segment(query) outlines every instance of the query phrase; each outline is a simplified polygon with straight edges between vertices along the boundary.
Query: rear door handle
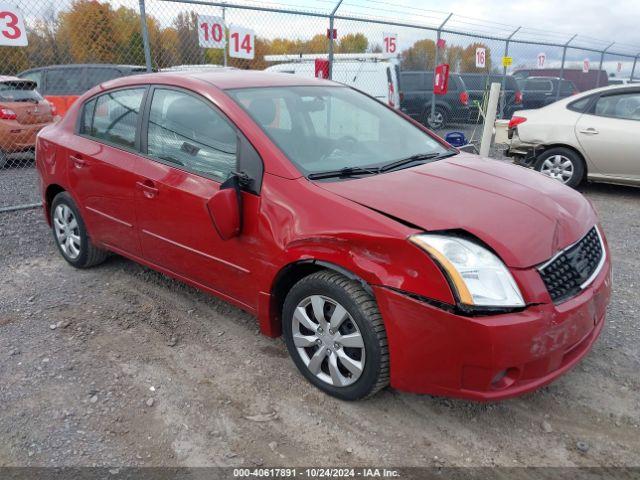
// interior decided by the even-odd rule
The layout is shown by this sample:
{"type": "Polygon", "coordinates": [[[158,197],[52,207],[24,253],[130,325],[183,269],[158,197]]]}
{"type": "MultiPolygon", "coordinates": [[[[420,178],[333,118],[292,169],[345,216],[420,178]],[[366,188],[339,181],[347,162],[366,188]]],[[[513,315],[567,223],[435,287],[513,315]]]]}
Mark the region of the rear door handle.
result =
{"type": "Polygon", "coordinates": [[[158,195],[159,191],[155,186],[153,182],[149,180],[143,181],[137,181],[136,186],[141,189],[145,197],[150,199],[154,198],[158,195]]]}
{"type": "Polygon", "coordinates": [[[579,132],[584,134],[591,135],[595,135],[599,133],[595,128],[586,128],[588,129],[583,129],[579,130],[579,132]]]}
{"type": "Polygon", "coordinates": [[[82,168],[88,165],[86,161],[80,157],[75,155],[70,155],[69,159],[70,158],[76,168],[82,168]]]}

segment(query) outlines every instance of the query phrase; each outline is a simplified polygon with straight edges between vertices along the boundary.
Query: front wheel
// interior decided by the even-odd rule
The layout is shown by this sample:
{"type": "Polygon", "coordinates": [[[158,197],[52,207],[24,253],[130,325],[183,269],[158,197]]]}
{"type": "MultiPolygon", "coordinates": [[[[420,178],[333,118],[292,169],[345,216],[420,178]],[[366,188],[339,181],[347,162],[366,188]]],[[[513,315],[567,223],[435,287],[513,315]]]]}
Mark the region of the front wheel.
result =
{"type": "Polygon", "coordinates": [[[538,158],[534,166],[535,169],[541,173],[559,181],[564,184],[573,188],[577,187],[583,179],[585,172],[584,162],[579,154],[567,148],[561,147],[552,148],[542,153],[538,158]]]}
{"type": "Polygon", "coordinates": [[[292,287],[286,298],[283,310],[283,324],[284,338],[289,352],[295,364],[305,378],[325,393],[344,400],[357,400],[374,394],[389,383],[389,358],[385,328],[375,300],[359,283],[335,272],[321,271],[304,278],[292,287]]]}
{"type": "Polygon", "coordinates": [[[54,240],[62,256],[68,263],[77,268],[87,268],[103,262],[107,256],[107,252],[96,247],[91,241],[87,233],[86,227],[77,207],[71,196],[66,192],[60,192],[54,199],[51,206],[51,222],[54,240]]]}

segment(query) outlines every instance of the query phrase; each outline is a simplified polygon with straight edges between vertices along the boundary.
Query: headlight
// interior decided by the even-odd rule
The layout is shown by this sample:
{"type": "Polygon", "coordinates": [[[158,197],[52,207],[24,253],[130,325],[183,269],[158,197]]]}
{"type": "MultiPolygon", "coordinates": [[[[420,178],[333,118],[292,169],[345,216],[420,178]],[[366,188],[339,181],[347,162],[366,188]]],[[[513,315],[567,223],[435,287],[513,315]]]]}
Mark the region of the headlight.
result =
{"type": "Polygon", "coordinates": [[[498,257],[485,248],[473,242],[457,237],[438,234],[421,234],[410,237],[410,241],[429,253],[440,265],[447,274],[456,291],[459,301],[463,304],[471,306],[492,307],[523,307],[525,304],[520,291],[508,269],[498,257]]]}

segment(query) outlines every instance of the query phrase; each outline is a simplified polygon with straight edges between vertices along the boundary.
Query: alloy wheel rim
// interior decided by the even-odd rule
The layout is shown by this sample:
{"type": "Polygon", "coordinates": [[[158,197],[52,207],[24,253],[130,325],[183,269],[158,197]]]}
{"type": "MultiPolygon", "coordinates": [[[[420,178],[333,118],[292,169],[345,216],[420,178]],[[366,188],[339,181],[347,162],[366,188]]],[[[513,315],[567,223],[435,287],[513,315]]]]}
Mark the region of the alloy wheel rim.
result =
{"type": "Polygon", "coordinates": [[[552,155],[543,162],[540,172],[565,184],[569,182],[573,176],[574,172],[574,167],[572,161],[567,157],[563,155],[552,155]]]}
{"type": "Polygon", "coordinates": [[[431,115],[429,122],[432,128],[436,129],[441,127],[441,126],[443,122],[443,117],[442,113],[438,112],[436,112],[432,117],[431,115]]]}
{"type": "Polygon", "coordinates": [[[343,387],[351,385],[357,381],[363,373],[366,355],[363,337],[356,323],[346,309],[336,301],[328,297],[320,295],[313,295],[303,299],[296,307],[292,320],[293,342],[299,356],[311,374],[323,382],[336,387],[343,387]]]}
{"type": "Polygon", "coordinates": [[[80,255],[81,247],[81,240],[79,232],[79,226],[76,218],[72,210],[66,204],[61,204],[56,207],[54,213],[53,220],[56,237],[58,244],[65,255],[71,259],[75,259],[80,255]]]}

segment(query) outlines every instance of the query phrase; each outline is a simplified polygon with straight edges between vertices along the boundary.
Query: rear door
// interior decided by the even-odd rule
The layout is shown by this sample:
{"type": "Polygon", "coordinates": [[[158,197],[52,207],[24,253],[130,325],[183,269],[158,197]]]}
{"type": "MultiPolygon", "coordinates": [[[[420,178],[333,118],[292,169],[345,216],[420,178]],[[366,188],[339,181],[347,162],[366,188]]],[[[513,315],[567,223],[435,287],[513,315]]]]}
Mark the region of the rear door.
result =
{"type": "MultiPolygon", "coordinates": [[[[204,98],[192,92],[166,87],[154,87],[149,94],[142,137],[143,141],[142,150],[145,155],[136,165],[136,185],[135,202],[143,256],[150,262],[247,305],[255,305],[256,298],[251,298],[247,284],[249,277],[253,236],[249,233],[224,241],[216,230],[207,204],[230,174],[237,170],[238,150],[243,140],[239,133],[223,114],[204,98]]],[[[243,196],[245,225],[242,232],[251,230],[250,218],[255,218],[259,197],[248,194],[243,196]]]]}
{"type": "Polygon", "coordinates": [[[635,182],[640,181],[640,155],[638,155],[638,138],[640,138],[640,88],[624,92],[619,92],[601,96],[597,99],[590,112],[582,115],[576,124],[576,135],[583,149],[591,161],[595,164],[602,174],[612,177],[627,179],[635,182]]]}
{"type": "Polygon", "coordinates": [[[555,101],[555,94],[552,81],[548,79],[538,78],[529,78],[525,80],[524,91],[524,108],[529,109],[542,107],[554,101],[555,101]]]}
{"type": "Polygon", "coordinates": [[[140,246],[135,230],[134,191],[136,178],[133,171],[138,160],[140,111],[146,90],[145,86],[113,90],[92,98],[83,105],[78,133],[61,140],[66,152],[70,189],[75,195],[93,239],[107,245],[112,249],[137,256],[140,256],[140,246]]]}

